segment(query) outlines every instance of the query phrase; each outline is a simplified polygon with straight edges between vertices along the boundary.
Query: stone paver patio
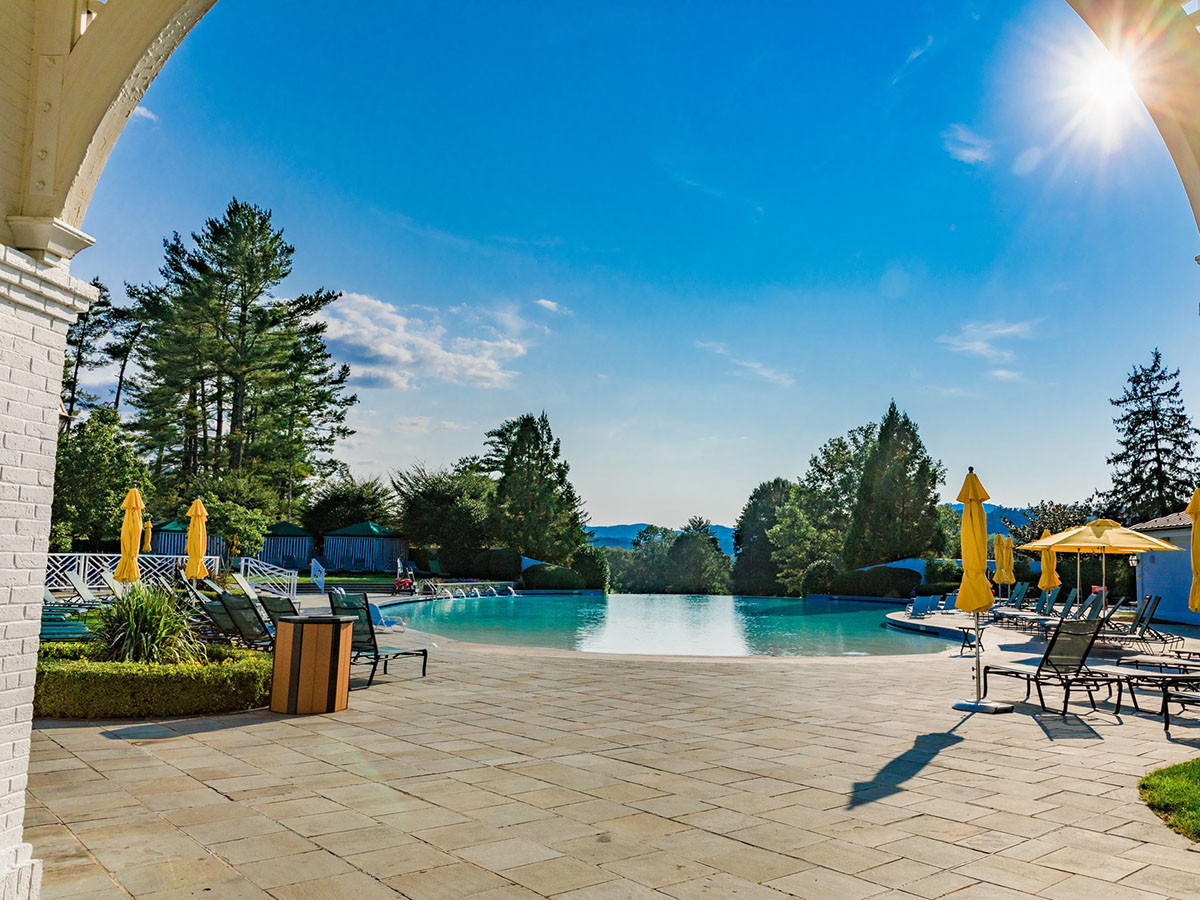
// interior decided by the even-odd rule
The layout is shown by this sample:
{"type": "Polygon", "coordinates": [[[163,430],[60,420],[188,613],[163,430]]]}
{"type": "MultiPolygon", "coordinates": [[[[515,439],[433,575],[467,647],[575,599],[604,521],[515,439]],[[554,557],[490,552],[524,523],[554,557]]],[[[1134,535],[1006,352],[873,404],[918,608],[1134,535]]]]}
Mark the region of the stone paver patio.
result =
{"type": "MultiPolygon", "coordinates": [[[[850,900],[894,898],[1143,900],[1200,897],[1200,853],[1160,823],[1137,798],[1136,779],[1150,769],[1200,754],[1200,720],[1183,716],[1169,741],[1156,718],[1105,712],[1063,718],[1022,704],[1015,715],[962,717],[950,704],[971,692],[969,662],[951,655],[774,661],[706,661],[618,658],[450,646],[436,650],[424,681],[402,664],[368,691],[353,692],[349,711],[329,716],[288,718],[262,713],[133,725],[38,722],[34,735],[25,835],[45,864],[44,898],[277,898],[281,900],[461,900],[700,898],[850,900]]],[[[1019,698],[1016,683],[999,683],[997,695],[1019,698]]]]}

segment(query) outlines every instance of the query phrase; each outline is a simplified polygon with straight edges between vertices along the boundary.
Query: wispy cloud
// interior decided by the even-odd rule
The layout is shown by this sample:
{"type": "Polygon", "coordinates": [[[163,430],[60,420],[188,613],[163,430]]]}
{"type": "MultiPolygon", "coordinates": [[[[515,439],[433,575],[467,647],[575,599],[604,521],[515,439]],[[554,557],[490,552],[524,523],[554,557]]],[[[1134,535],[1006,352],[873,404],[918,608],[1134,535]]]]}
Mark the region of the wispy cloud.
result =
{"type": "Polygon", "coordinates": [[[990,376],[999,380],[1013,381],[1022,379],[1022,374],[1014,370],[1003,368],[991,369],[989,373],[990,376]]]}
{"type": "MultiPolygon", "coordinates": [[[[997,345],[1003,341],[1015,339],[1026,339],[1031,337],[1033,327],[1037,324],[1037,320],[1009,322],[1002,319],[989,322],[972,322],[964,324],[956,334],[938,336],[937,341],[946,345],[953,351],[981,357],[996,362],[1012,359],[1013,350],[997,345]]],[[[999,368],[996,372],[1008,372],[999,368]]]]}
{"type": "Polygon", "coordinates": [[[911,50],[902,64],[893,75],[890,83],[893,87],[901,81],[912,67],[932,48],[935,39],[931,33],[927,37],[924,43],[917,46],[911,50]]]}
{"type": "Polygon", "coordinates": [[[131,114],[131,118],[139,118],[154,122],[158,122],[158,117],[156,114],[146,107],[139,105],[132,110],[131,114]]]}
{"type": "Polygon", "coordinates": [[[783,387],[792,387],[796,381],[790,373],[769,367],[760,361],[742,359],[735,356],[724,342],[696,341],[695,346],[700,349],[727,360],[732,365],[741,371],[768,382],[783,387]]]}
{"type": "Polygon", "coordinates": [[[954,159],[970,165],[977,165],[989,162],[992,157],[993,142],[980,136],[965,125],[956,123],[941,133],[944,148],[954,159]]]}
{"type": "Polygon", "coordinates": [[[406,314],[393,305],[363,294],[347,293],[323,312],[323,319],[327,326],[326,338],[336,359],[350,362],[353,380],[363,386],[408,389],[423,381],[438,381],[493,389],[507,385],[517,373],[505,367],[506,362],[524,356],[527,346],[512,337],[484,338],[452,335],[435,319],[419,319],[406,314]]]}
{"type": "Polygon", "coordinates": [[[535,304],[553,313],[564,313],[568,312],[567,308],[556,302],[548,299],[542,298],[534,301],[535,304]]]}

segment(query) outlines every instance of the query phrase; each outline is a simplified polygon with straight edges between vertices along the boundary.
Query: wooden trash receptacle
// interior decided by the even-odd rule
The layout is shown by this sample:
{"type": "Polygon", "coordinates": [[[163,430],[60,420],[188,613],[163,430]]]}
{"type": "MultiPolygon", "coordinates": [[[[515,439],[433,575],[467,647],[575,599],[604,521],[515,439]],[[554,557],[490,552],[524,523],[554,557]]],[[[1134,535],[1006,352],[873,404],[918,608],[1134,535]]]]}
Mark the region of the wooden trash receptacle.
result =
{"type": "Polygon", "coordinates": [[[319,615],[315,616],[283,616],[278,621],[275,643],[270,708],[273,712],[292,714],[309,714],[334,712],[347,708],[348,702],[353,616],[319,615]]]}

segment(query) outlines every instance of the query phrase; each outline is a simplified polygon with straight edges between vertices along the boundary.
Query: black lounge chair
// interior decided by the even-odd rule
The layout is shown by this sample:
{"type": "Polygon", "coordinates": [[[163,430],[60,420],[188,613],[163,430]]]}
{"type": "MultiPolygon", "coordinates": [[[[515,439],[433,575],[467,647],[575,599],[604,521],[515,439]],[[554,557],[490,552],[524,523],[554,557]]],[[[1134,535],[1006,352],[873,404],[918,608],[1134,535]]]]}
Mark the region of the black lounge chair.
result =
{"type": "Polygon", "coordinates": [[[1111,688],[1114,683],[1117,687],[1117,713],[1120,709],[1123,680],[1095,670],[1086,668],[1085,663],[1102,625],[1100,618],[1061,620],[1051,636],[1043,658],[1037,665],[1018,663],[988,664],[983,667],[983,693],[988,694],[987,680],[990,674],[1023,679],[1027,687],[1024,700],[1029,699],[1031,689],[1036,687],[1042,711],[1047,711],[1042,686],[1047,685],[1060,686],[1064,691],[1062,715],[1066,716],[1071,690],[1079,686],[1087,692],[1092,708],[1096,709],[1093,691],[1101,687],[1111,688]]]}
{"type": "Polygon", "coordinates": [[[371,667],[367,688],[371,685],[379,664],[383,663],[383,671],[386,676],[388,661],[401,657],[420,656],[422,660],[421,677],[426,676],[428,653],[425,648],[388,649],[384,651],[380,650],[366,594],[329,591],[328,595],[332,613],[336,615],[354,616],[351,664],[364,665],[369,663],[371,667]]]}
{"type": "Polygon", "coordinates": [[[258,596],[258,601],[269,618],[273,629],[277,630],[280,617],[285,616],[297,616],[302,615],[290,598],[276,594],[264,593],[258,596]]]}
{"type": "Polygon", "coordinates": [[[224,592],[219,595],[219,602],[228,614],[242,641],[252,649],[271,650],[274,645],[274,636],[251,600],[247,597],[224,592]]]}

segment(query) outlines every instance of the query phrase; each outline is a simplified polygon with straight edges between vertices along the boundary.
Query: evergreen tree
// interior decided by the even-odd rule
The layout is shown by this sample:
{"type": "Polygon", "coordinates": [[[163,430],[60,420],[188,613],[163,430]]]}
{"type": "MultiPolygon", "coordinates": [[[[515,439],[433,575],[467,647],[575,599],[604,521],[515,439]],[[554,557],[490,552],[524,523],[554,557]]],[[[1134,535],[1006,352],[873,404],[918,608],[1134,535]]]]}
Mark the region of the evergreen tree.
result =
{"type": "Polygon", "coordinates": [[[493,509],[494,532],[501,544],[517,550],[526,556],[552,563],[564,564],[575,548],[587,542],[585,527],[587,520],[582,503],[569,479],[569,464],[561,457],[561,442],[553,435],[548,418],[544,411],[539,417],[529,413],[507,421],[487,433],[486,452],[481,464],[482,470],[497,478],[493,509]]]}
{"type": "Polygon", "coordinates": [[[1118,434],[1118,451],[1106,460],[1113,469],[1113,488],[1106,499],[1125,521],[1135,523],[1180,511],[1187,505],[1197,481],[1198,463],[1196,452],[1196,430],[1184,408],[1178,370],[1169,371],[1163,366],[1161,352],[1156,347],[1149,366],[1134,365],[1122,395],[1110,402],[1122,411],[1114,421],[1118,434]]]}
{"type": "Polygon", "coordinates": [[[396,498],[394,491],[378,478],[365,478],[357,479],[349,474],[340,478],[326,482],[315,491],[307,508],[302,516],[302,523],[305,528],[319,535],[365,521],[370,521],[390,526],[397,522],[396,498]]]}
{"type": "Polygon", "coordinates": [[[762,595],[778,595],[784,590],[779,581],[779,564],[773,557],[775,548],[768,537],[768,532],[778,523],[780,510],[790,498],[792,485],[786,478],[776,478],[759,485],[751,494],[741,513],[733,535],[735,556],[732,573],[733,589],[737,594],[762,595]]]}
{"type": "Polygon", "coordinates": [[[919,556],[931,551],[940,552],[944,539],[938,516],[938,488],[944,479],[944,467],[930,456],[920,439],[917,427],[906,413],[901,413],[893,400],[880,424],[877,441],[865,463],[843,548],[843,562],[850,568],[919,556]]]}
{"type": "Polygon", "coordinates": [[[699,517],[692,517],[674,540],[667,555],[668,567],[669,591],[675,593],[700,594],[724,594],[729,588],[730,560],[723,552],[709,520],[699,517]]]}
{"type": "MultiPolygon", "coordinates": [[[[99,398],[80,389],[80,379],[83,372],[99,367],[104,361],[101,342],[111,328],[114,311],[108,289],[97,277],[90,282],[99,291],[99,297],[68,327],[61,396],[69,418],[73,419],[77,404],[84,407],[94,405],[99,398]]],[[[70,433],[64,435],[64,443],[69,442],[70,433]]]]}
{"type": "Polygon", "coordinates": [[[455,574],[466,574],[471,560],[493,542],[491,504],[496,484],[469,461],[453,469],[429,469],[420,463],[392,475],[391,482],[400,506],[400,527],[415,545],[431,549],[444,569],[455,574]]]}

